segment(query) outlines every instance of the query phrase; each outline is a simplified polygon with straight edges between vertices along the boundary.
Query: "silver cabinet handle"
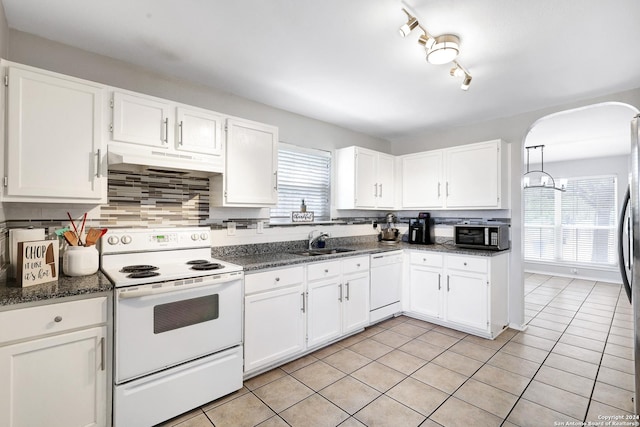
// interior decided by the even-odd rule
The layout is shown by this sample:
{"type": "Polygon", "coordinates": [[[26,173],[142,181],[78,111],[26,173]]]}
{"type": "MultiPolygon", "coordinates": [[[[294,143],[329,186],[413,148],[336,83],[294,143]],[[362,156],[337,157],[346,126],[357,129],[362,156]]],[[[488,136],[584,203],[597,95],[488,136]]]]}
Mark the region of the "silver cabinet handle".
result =
{"type": "Polygon", "coordinates": [[[378,198],[378,184],[376,184],[378,183],[374,184],[374,197],[378,198]]]}
{"type": "Polygon", "coordinates": [[[346,288],[346,293],[345,300],[347,300],[348,301],[350,297],[350,286],[349,282],[346,282],[345,286],[346,288]]]}
{"type": "Polygon", "coordinates": [[[440,292],[441,288],[441,275],[439,272],[438,277],[438,289],[440,292]]]}
{"type": "Polygon", "coordinates": [[[163,141],[164,143],[168,143],[168,118],[165,118],[164,123],[164,136],[163,141]]]}
{"type": "Polygon", "coordinates": [[[275,179],[275,184],[274,189],[277,193],[278,189],[278,171],[275,171],[274,173],[275,179]]]}
{"type": "Polygon", "coordinates": [[[446,195],[448,198],[449,194],[449,184],[450,183],[446,182],[446,195]]]}
{"type": "Polygon", "coordinates": [[[338,301],[342,302],[343,300],[343,289],[342,284],[339,284],[339,296],[338,301]]]}
{"type": "Polygon", "coordinates": [[[96,177],[99,178],[101,177],[101,149],[98,149],[96,154],[97,158],[96,165],[96,177]]]}
{"type": "Polygon", "coordinates": [[[383,184],[379,184],[379,197],[382,198],[383,196],[383,184]]]}
{"type": "Polygon", "coordinates": [[[58,323],[62,321],[62,317],[61,316],[57,316],[54,318],[54,322],[58,323]]]}
{"type": "Polygon", "coordinates": [[[301,293],[302,301],[302,307],[301,309],[302,313],[306,313],[305,293],[301,293]]]}
{"type": "Polygon", "coordinates": [[[106,354],[105,345],[105,339],[103,336],[100,341],[101,351],[101,361],[100,366],[102,371],[106,370],[105,369],[105,352],[106,354]]]}
{"type": "Polygon", "coordinates": [[[447,292],[451,291],[450,290],[450,277],[451,276],[447,275],[447,292]]]}
{"type": "Polygon", "coordinates": [[[182,119],[179,123],[178,128],[179,126],[179,145],[183,145],[183,122],[182,119]]]}
{"type": "Polygon", "coordinates": [[[437,193],[439,199],[441,196],[441,184],[442,183],[438,182],[438,186],[437,193]]]}

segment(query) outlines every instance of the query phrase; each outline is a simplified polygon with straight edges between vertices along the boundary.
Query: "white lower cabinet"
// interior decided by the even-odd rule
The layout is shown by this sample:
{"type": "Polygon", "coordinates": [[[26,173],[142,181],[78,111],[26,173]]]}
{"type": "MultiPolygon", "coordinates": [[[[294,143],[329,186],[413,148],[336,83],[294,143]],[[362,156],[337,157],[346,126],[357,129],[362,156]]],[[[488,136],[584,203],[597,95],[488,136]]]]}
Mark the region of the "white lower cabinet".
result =
{"type": "Polygon", "coordinates": [[[408,306],[410,311],[416,313],[437,318],[443,318],[442,289],[442,275],[443,255],[421,252],[421,253],[410,253],[410,267],[409,290],[410,301],[408,306]]]}
{"type": "Polygon", "coordinates": [[[106,314],[106,297],[0,312],[0,325],[12,325],[11,332],[0,334],[0,391],[0,426],[7,427],[49,426],[56,427],[81,426],[107,426],[107,385],[106,314]]]}
{"type": "Polygon", "coordinates": [[[407,314],[439,324],[489,338],[495,338],[508,324],[507,302],[508,292],[508,253],[484,256],[442,254],[425,251],[413,251],[410,255],[409,284],[409,310],[407,314]]]}
{"type": "Polygon", "coordinates": [[[288,360],[309,350],[338,339],[346,334],[365,328],[369,323],[369,255],[364,255],[294,267],[281,268],[245,275],[244,354],[244,376],[249,376],[288,360]]]}
{"type": "Polygon", "coordinates": [[[246,275],[245,280],[244,355],[244,372],[251,372],[302,352],[305,348],[305,305],[304,276],[303,267],[299,266],[246,275]]]}

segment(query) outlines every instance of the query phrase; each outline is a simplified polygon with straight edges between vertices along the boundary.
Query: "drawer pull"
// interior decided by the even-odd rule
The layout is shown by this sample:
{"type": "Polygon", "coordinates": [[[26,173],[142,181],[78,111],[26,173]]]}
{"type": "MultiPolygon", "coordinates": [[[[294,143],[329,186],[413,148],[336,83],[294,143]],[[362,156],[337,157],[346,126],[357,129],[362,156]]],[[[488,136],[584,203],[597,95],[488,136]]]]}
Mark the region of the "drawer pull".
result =
{"type": "Polygon", "coordinates": [[[467,262],[464,262],[463,265],[466,266],[467,266],[467,262]]]}
{"type": "Polygon", "coordinates": [[[62,317],[61,316],[57,316],[54,318],[54,322],[58,323],[62,321],[62,317]]]}
{"type": "Polygon", "coordinates": [[[358,269],[361,265],[359,262],[357,265],[358,269]]]}
{"type": "Polygon", "coordinates": [[[329,269],[325,269],[324,271],[325,273],[329,273],[329,269]]]}
{"type": "Polygon", "coordinates": [[[278,278],[277,276],[275,279],[276,282],[279,282],[280,280],[279,276],[278,278]]]}

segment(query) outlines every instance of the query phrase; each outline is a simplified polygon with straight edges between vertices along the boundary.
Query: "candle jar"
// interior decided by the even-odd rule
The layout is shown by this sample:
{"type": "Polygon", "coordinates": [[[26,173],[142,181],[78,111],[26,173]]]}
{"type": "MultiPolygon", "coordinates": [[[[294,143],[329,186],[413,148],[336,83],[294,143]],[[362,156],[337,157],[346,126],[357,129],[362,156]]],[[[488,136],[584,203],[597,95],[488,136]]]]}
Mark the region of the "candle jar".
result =
{"type": "Polygon", "coordinates": [[[98,270],[99,262],[98,252],[95,246],[68,246],[63,255],[63,272],[68,276],[83,276],[95,274],[98,270]]]}

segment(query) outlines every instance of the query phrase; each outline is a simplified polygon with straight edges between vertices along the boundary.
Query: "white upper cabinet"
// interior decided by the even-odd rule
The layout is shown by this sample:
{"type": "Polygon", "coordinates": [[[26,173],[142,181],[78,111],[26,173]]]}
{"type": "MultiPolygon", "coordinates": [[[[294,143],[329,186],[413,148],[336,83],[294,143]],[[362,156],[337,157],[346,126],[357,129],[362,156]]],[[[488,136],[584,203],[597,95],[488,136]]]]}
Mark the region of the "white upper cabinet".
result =
{"type": "Polygon", "coordinates": [[[150,146],[158,148],[169,148],[169,138],[171,133],[169,129],[169,118],[171,110],[171,105],[165,101],[143,95],[118,92],[113,93],[113,119],[112,140],[117,141],[150,146]]]}
{"type": "Polygon", "coordinates": [[[443,150],[435,150],[410,155],[402,156],[402,204],[403,208],[438,208],[442,207],[444,202],[443,191],[443,150]]]}
{"type": "Polygon", "coordinates": [[[216,206],[261,207],[276,206],[278,198],[277,177],[278,128],[261,123],[241,119],[229,118],[226,125],[225,160],[225,170],[223,176],[211,177],[211,205],[216,206]]]}
{"type": "Polygon", "coordinates": [[[125,90],[115,89],[112,94],[111,103],[112,114],[109,124],[110,129],[109,160],[110,167],[116,168],[116,164],[129,164],[152,165],[159,169],[165,168],[216,173],[224,172],[224,148],[222,138],[223,115],[215,112],[125,90]]]}
{"type": "Polygon", "coordinates": [[[177,133],[176,138],[176,149],[182,151],[211,154],[214,155],[221,155],[223,151],[222,129],[225,118],[222,115],[205,110],[193,108],[177,107],[176,112],[177,133]]]}
{"type": "Polygon", "coordinates": [[[508,166],[507,145],[502,139],[402,156],[402,207],[408,209],[509,209],[508,196],[508,166]]]}
{"type": "Polygon", "coordinates": [[[70,203],[105,203],[107,179],[103,159],[105,153],[102,137],[104,87],[99,84],[18,64],[2,61],[7,80],[5,182],[4,201],[70,203]]]}
{"type": "Polygon", "coordinates": [[[338,209],[394,209],[394,156],[354,146],[336,150],[337,172],[336,171],[337,193],[336,200],[338,209]]]}
{"type": "Polygon", "coordinates": [[[506,144],[501,141],[490,141],[485,143],[481,143],[452,148],[445,151],[445,168],[447,176],[446,185],[446,208],[506,208],[507,181],[507,172],[504,166],[507,162],[506,155],[506,144]]]}

